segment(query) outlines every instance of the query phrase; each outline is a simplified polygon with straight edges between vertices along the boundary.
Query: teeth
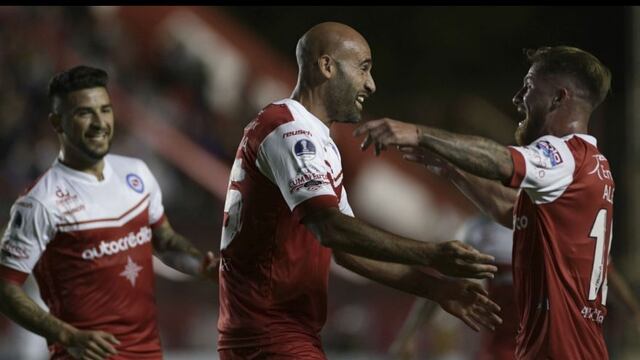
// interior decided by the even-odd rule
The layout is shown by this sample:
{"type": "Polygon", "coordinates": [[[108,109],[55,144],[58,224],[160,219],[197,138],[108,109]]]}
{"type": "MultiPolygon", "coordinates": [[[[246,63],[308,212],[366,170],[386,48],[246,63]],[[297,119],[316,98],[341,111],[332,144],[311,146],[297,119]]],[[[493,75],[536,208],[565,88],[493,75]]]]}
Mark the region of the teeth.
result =
{"type": "Polygon", "coordinates": [[[358,96],[357,99],[358,102],[363,103],[365,100],[364,96],[358,96]]]}

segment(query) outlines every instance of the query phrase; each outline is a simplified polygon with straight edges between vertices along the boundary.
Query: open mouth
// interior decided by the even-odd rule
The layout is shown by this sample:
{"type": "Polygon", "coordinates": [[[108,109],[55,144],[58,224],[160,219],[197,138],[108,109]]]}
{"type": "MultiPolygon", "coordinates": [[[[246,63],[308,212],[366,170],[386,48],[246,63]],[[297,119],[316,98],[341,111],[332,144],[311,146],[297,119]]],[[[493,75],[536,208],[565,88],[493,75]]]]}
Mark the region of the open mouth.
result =
{"type": "Polygon", "coordinates": [[[363,108],[364,103],[366,99],[366,96],[364,95],[358,95],[356,98],[356,104],[361,111],[363,108]]]}

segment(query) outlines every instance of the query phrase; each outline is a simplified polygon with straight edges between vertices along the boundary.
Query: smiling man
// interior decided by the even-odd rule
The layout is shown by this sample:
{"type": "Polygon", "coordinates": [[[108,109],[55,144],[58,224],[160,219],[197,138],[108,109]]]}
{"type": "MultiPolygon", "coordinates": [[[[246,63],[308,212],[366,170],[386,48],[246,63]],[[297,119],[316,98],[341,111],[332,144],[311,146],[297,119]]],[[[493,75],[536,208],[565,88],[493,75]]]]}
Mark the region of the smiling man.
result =
{"type": "Polygon", "coordinates": [[[356,129],[355,135],[366,134],[363,150],[373,143],[378,151],[392,144],[406,152],[405,159],[433,164],[432,158],[420,150],[426,150],[441,156],[458,168],[455,183],[474,203],[500,223],[514,230],[513,270],[520,324],[517,340],[516,359],[606,359],[608,355],[602,332],[602,323],[606,315],[608,253],[611,245],[614,183],[607,159],[600,152],[595,138],[587,134],[588,123],[592,113],[605,98],[610,88],[611,73],[594,55],[574,47],[558,46],[527,50],[526,55],[531,64],[522,87],[513,98],[513,103],[525,117],[516,130],[516,141],[519,146],[507,147],[485,138],[455,134],[443,130],[386,119],[371,121],[356,129]],[[513,189],[520,189],[519,197],[513,189]]]}
{"type": "Polygon", "coordinates": [[[332,251],[337,263],[353,271],[394,288],[431,299],[476,330],[481,326],[492,329],[500,320],[495,313],[499,310],[478,284],[465,280],[454,280],[411,265],[430,266],[448,275],[467,277],[491,277],[497,268],[487,263],[493,259],[457,241],[434,244],[409,239],[385,232],[353,217],[342,182],[343,174],[339,151],[330,136],[330,125],[335,122],[359,122],[365,99],[376,91],[371,73],[372,61],[370,47],[360,33],[346,25],[330,22],[314,26],[298,40],[296,52],[299,69],[298,82],[290,98],[277,101],[264,108],[246,128],[236,154],[226,199],[221,244],[219,343],[220,359],[325,359],[319,334],[326,318],[328,274],[332,251]]]}
{"type": "Polygon", "coordinates": [[[18,198],[11,210],[11,220],[4,234],[0,256],[0,311],[20,325],[48,339],[52,359],[76,358],[98,360],[163,359],[157,326],[152,259],[153,251],[167,264],[183,272],[217,280],[217,269],[212,252],[204,256],[191,243],[173,230],[164,213],[161,190],[156,180],[144,162],[138,159],[108,154],[114,133],[114,113],[107,88],[108,74],[102,70],[79,65],[52,77],[49,87],[51,106],[50,120],[61,144],[60,154],[49,170],[18,198]],[[21,286],[31,272],[35,275],[42,297],[51,312],[46,312],[27,296],[21,286]]]}

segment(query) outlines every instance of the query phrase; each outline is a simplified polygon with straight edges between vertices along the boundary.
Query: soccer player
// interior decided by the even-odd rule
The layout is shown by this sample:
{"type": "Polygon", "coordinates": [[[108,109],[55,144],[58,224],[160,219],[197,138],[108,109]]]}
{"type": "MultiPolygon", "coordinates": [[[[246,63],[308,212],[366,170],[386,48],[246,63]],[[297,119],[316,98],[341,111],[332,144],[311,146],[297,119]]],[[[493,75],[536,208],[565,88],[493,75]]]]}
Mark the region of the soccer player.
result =
{"type": "Polygon", "coordinates": [[[329,264],[332,253],[339,264],[353,271],[394,288],[431,299],[476,330],[481,326],[492,328],[500,322],[497,305],[487,298],[482,286],[466,280],[454,280],[417,266],[430,266],[448,275],[483,278],[492,276],[495,266],[486,263],[493,259],[457,241],[435,244],[408,239],[383,231],[354,218],[342,183],[343,175],[339,151],[329,134],[332,122],[356,122],[360,120],[363,103],[376,89],[371,73],[371,52],[365,39],[354,29],[340,23],[323,23],[313,27],[298,40],[296,55],[299,67],[298,82],[291,97],[270,104],[246,127],[232,168],[226,201],[221,243],[219,336],[218,349],[221,359],[326,359],[318,335],[326,319],[329,264]]]}
{"type": "Polygon", "coordinates": [[[0,259],[0,311],[20,325],[48,340],[52,359],[163,359],[156,320],[152,258],[153,251],[168,265],[186,273],[217,279],[217,263],[211,252],[204,256],[188,241],[173,230],[164,212],[161,191],[156,180],[144,162],[138,159],[108,154],[114,132],[114,113],[107,88],[108,76],[105,71],[85,66],[78,66],[55,75],[48,86],[51,108],[49,118],[59,138],[61,149],[51,168],[17,199],[12,208],[10,222],[4,234],[0,259]],[[21,286],[32,270],[38,283],[41,296],[51,311],[47,313],[25,293],[21,286]]]}
{"type": "Polygon", "coordinates": [[[472,192],[472,199],[497,221],[514,230],[513,270],[520,324],[517,340],[516,359],[607,359],[608,355],[602,333],[602,323],[606,315],[607,282],[606,273],[611,234],[614,183],[607,159],[598,150],[596,138],[587,134],[590,115],[605,98],[610,88],[611,72],[592,54],[574,47],[556,46],[528,50],[526,54],[531,64],[522,87],[513,98],[513,102],[525,118],[518,126],[516,140],[519,146],[507,147],[481,137],[461,135],[425,126],[418,126],[389,119],[381,119],[364,124],[355,130],[354,135],[367,134],[362,149],[374,144],[377,152],[390,145],[396,145],[405,151],[407,160],[420,160],[416,153],[416,147],[431,151],[461,169],[472,192]],[[518,200],[513,202],[513,191],[504,187],[520,189],[518,200]]]}

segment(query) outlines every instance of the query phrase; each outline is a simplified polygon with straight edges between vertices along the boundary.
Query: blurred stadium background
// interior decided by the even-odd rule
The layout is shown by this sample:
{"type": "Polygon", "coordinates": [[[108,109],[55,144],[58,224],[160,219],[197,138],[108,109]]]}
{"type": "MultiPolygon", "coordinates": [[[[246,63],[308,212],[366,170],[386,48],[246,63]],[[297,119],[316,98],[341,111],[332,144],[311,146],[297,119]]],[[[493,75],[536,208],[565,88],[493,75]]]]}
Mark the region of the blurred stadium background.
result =
{"type": "MultiPolygon", "coordinates": [[[[332,20],[350,24],[368,39],[374,56],[373,74],[379,90],[366,104],[366,119],[385,116],[442,127],[454,131],[487,136],[509,145],[519,116],[510,102],[528,68],[522,56],[522,48],[566,44],[594,52],[613,72],[612,94],[596,113],[590,128],[611,163],[617,183],[613,259],[639,295],[640,281],[637,221],[640,217],[640,75],[640,8],[630,7],[229,7],[30,7],[4,6],[0,8],[0,225],[7,222],[11,205],[19,193],[52,163],[59,146],[47,118],[46,86],[53,72],[81,63],[107,68],[112,78],[110,87],[116,114],[116,134],[112,152],[144,158],[161,184],[167,213],[176,229],[191,238],[200,249],[218,249],[223,205],[229,168],[244,127],[268,102],[290,95],[296,76],[294,51],[297,38],[317,22],[332,20]]],[[[448,240],[475,209],[450,185],[416,166],[404,163],[394,151],[379,158],[359,152],[359,140],[351,137],[352,126],[337,126],[332,130],[343,155],[347,188],[356,215],[395,232],[427,241],[448,240]]],[[[330,282],[329,317],[322,336],[330,359],[388,359],[387,351],[414,298],[335,269],[330,282]]],[[[192,280],[158,266],[157,299],[162,337],[168,360],[216,359],[217,287],[192,280]]],[[[478,336],[447,314],[440,314],[419,333],[420,359],[471,359],[478,336]]],[[[612,295],[605,330],[612,360],[640,358],[640,330],[612,295]]],[[[46,351],[42,340],[30,336],[0,315],[0,359],[42,360],[46,351]]],[[[33,295],[38,290],[29,282],[33,295]]]]}

